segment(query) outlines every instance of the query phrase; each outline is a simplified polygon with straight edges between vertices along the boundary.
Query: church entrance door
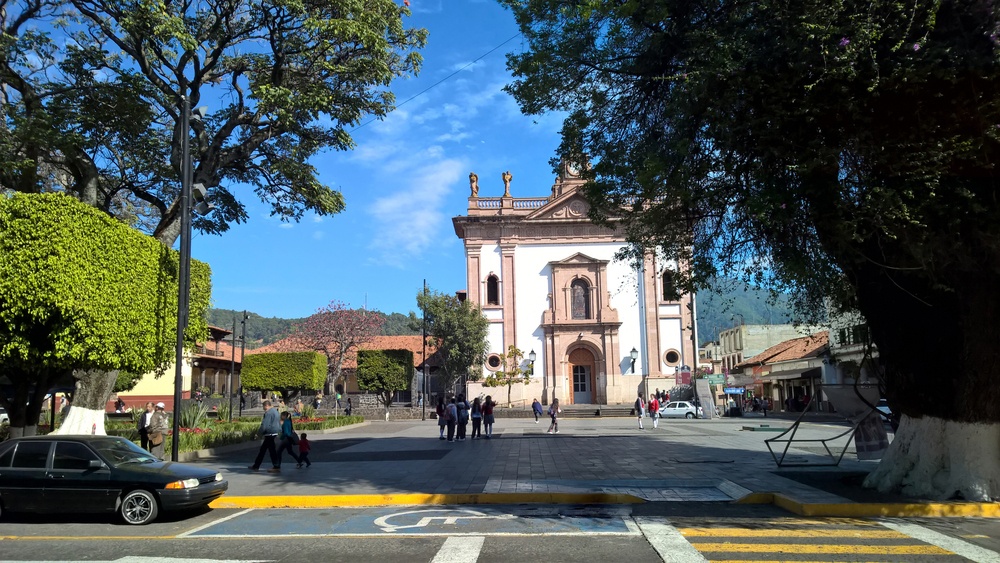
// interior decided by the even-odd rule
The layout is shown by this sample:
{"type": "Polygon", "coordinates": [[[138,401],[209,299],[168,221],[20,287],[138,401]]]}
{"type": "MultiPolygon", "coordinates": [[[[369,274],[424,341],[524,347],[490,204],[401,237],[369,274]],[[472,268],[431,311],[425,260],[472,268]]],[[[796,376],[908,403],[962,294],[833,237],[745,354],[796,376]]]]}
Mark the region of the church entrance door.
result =
{"type": "Polygon", "coordinates": [[[594,394],[595,390],[594,379],[594,357],[592,353],[584,349],[578,349],[571,352],[569,360],[570,361],[572,377],[572,400],[573,404],[585,404],[594,402],[594,394]]]}

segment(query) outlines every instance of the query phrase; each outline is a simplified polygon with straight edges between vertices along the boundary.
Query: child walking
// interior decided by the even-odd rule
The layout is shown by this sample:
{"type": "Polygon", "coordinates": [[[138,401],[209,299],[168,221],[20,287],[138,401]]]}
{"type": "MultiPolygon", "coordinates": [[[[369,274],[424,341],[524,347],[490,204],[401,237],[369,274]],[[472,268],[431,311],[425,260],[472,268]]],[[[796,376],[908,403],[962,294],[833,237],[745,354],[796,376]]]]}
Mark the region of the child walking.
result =
{"type": "Polygon", "coordinates": [[[299,450],[299,463],[297,464],[297,468],[301,468],[304,462],[307,468],[311,466],[311,463],[308,457],[311,447],[310,443],[307,439],[307,433],[301,433],[298,446],[299,450]]]}

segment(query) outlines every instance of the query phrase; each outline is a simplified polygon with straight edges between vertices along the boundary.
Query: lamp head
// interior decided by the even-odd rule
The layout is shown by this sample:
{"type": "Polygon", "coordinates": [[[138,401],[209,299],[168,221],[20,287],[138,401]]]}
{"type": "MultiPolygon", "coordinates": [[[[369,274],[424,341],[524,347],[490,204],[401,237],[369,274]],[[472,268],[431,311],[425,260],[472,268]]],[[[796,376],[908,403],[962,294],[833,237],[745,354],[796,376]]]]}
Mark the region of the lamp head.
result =
{"type": "Polygon", "coordinates": [[[533,363],[536,359],[536,353],[532,350],[528,353],[528,358],[529,362],[533,363]]]}
{"type": "Polygon", "coordinates": [[[638,359],[639,355],[639,353],[634,346],[630,352],[630,356],[633,362],[638,359]]]}

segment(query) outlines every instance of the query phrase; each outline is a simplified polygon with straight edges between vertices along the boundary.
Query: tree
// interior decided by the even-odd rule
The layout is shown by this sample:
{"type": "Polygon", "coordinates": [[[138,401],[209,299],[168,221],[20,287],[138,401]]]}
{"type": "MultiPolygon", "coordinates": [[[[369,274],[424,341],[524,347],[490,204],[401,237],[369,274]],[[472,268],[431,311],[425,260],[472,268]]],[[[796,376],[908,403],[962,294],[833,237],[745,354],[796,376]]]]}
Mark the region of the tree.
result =
{"type": "MultiPolygon", "coordinates": [[[[174,356],[177,313],[177,254],[153,239],[68,196],[55,194],[18,194],[0,198],[0,370],[11,380],[12,396],[0,395],[0,401],[10,412],[12,430],[33,434],[45,395],[53,385],[76,381],[73,404],[61,427],[60,433],[104,433],[104,404],[116,384],[128,384],[119,373],[163,372],[174,356]]],[[[210,298],[209,269],[205,263],[192,263],[191,325],[186,333],[190,344],[208,334],[203,318],[210,298]]]]}
{"type": "Polygon", "coordinates": [[[991,3],[918,1],[776,2],[590,2],[569,7],[553,0],[502,0],[514,13],[530,48],[508,58],[517,79],[509,88],[525,112],[566,111],[559,157],[573,162],[591,161],[585,189],[596,221],[616,221],[638,257],[653,248],[692,265],[683,275],[684,289],[695,289],[715,274],[740,272],[742,280],[789,292],[800,310],[819,317],[826,299],[836,312],[857,308],[868,322],[883,364],[887,399],[903,420],[888,454],[866,481],[867,485],[938,498],[959,495],[973,501],[1000,497],[1000,364],[996,361],[1000,332],[992,329],[1000,303],[1000,210],[995,162],[1000,149],[1000,14],[991,3]]]}
{"type": "Polygon", "coordinates": [[[396,391],[408,389],[412,381],[414,366],[414,360],[412,351],[406,350],[358,350],[357,372],[358,384],[361,389],[376,392],[380,397],[385,408],[385,416],[388,421],[389,409],[392,403],[393,396],[396,391]]]}
{"type": "Polygon", "coordinates": [[[343,303],[335,300],[293,327],[292,339],[296,345],[322,352],[326,355],[328,366],[328,380],[331,385],[335,385],[341,380],[343,363],[350,354],[355,354],[360,346],[380,334],[384,316],[364,309],[350,309],[343,303]]]}
{"type": "Polygon", "coordinates": [[[441,360],[442,384],[445,389],[450,389],[462,375],[467,375],[468,379],[475,381],[479,380],[489,345],[487,340],[489,323],[478,307],[467,301],[459,300],[456,296],[430,291],[417,294],[417,305],[424,311],[428,335],[434,342],[441,360]]]}
{"type": "Polygon", "coordinates": [[[287,352],[248,354],[244,359],[241,369],[241,379],[243,386],[250,389],[279,391],[286,404],[304,390],[321,390],[326,377],[326,358],[318,352],[287,352]]]}
{"type": "Polygon", "coordinates": [[[311,0],[307,2],[226,0],[208,0],[199,3],[125,2],[118,0],[16,0],[5,4],[0,20],[6,38],[0,68],[4,100],[0,158],[0,186],[21,192],[64,190],[151,233],[170,246],[180,233],[177,179],[182,168],[180,99],[187,96],[193,107],[210,98],[217,107],[203,119],[193,121],[192,159],[195,181],[207,187],[216,210],[208,217],[194,219],[195,229],[215,234],[248,217],[235,189],[252,190],[283,220],[298,220],[307,210],[326,216],[344,209],[342,194],[321,183],[310,160],[324,149],[345,150],[354,147],[348,131],[368,116],[383,117],[393,108],[394,97],[386,88],[394,78],[416,74],[422,59],[416,51],[425,44],[426,30],[405,28],[402,18],[411,12],[391,0],[311,0]]]}
{"type": "Polygon", "coordinates": [[[483,385],[487,387],[496,387],[507,386],[508,398],[507,405],[511,406],[511,392],[512,386],[516,383],[526,384],[530,383],[531,370],[520,367],[524,353],[514,345],[510,345],[506,354],[502,358],[502,369],[492,373],[485,378],[483,385]]]}

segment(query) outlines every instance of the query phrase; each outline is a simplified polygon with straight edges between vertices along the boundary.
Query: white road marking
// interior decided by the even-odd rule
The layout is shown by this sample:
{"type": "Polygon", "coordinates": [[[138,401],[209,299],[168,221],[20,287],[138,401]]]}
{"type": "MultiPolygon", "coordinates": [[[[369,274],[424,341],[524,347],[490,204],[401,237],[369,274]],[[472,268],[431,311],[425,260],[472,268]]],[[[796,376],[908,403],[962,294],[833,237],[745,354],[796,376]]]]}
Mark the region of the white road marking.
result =
{"type": "Polygon", "coordinates": [[[459,520],[476,519],[488,519],[511,520],[518,518],[512,514],[502,514],[490,515],[470,509],[421,509],[396,513],[383,516],[374,520],[374,524],[380,527],[386,532],[395,532],[402,529],[419,528],[426,527],[437,521],[442,525],[455,525],[459,520]],[[421,515],[416,523],[408,525],[390,524],[389,520],[395,517],[421,515]],[[443,515],[437,516],[428,516],[435,513],[443,515]]]}
{"type": "Polygon", "coordinates": [[[213,526],[246,514],[254,510],[255,509],[247,509],[213,521],[200,526],[177,535],[176,538],[183,538],[213,526]]]}
{"type": "Polygon", "coordinates": [[[473,563],[477,561],[485,540],[485,536],[465,536],[461,537],[448,537],[445,541],[440,549],[433,559],[431,563],[473,563]]]}
{"type": "Polygon", "coordinates": [[[643,534],[660,556],[663,562],[670,563],[708,562],[706,558],[690,544],[674,526],[650,518],[638,517],[635,520],[643,534]]]}
{"type": "Polygon", "coordinates": [[[893,519],[879,521],[883,526],[902,533],[916,539],[944,549],[978,563],[1000,563],[1000,555],[996,552],[915,524],[893,519]]]}

